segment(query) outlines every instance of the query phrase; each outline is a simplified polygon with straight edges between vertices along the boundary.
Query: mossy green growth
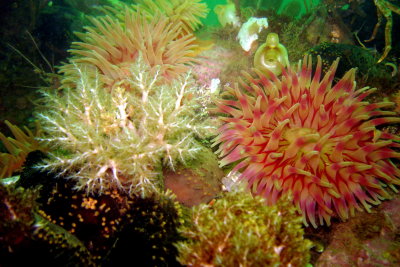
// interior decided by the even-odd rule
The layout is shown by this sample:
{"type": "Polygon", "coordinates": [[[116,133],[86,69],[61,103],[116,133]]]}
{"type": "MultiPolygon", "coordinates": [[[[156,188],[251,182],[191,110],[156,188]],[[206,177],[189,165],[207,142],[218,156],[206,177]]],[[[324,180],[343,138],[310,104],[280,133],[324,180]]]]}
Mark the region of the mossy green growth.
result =
{"type": "Polygon", "coordinates": [[[196,157],[189,160],[185,163],[186,164],[178,167],[181,169],[190,169],[200,176],[205,176],[204,169],[213,172],[221,171],[221,170],[218,164],[218,158],[214,152],[209,148],[205,146],[204,146],[202,142],[198,142],[199,149],[198,153],[196,157]]]}
{"type": "Polygon", "coordinates": [[[186,239],[176,244],[180,255],[178,259],[181,264],[191,266],[306,266],[310,258],[309,250],[311,246],[311,242],[303,237],[302,219],[295,208],[287,198],[281,198],[274,206],[266,206],[263,197],[253,197],[250,193],[240,191],[228,193],[211,205],[203,204],[192,209],[192,223],[180,227],[180,232],[186,239]]]}
{"type": "Polygon", "coordinates": [[[44,105],[38,115],[44,131],[44,136],[40,139],[53,149],[49,159],[39,166],[66,175],[79,181],[77,187],[92,192],[102,192],[111,188],[120,189],[136,195],[146,196],[150,193],[159,192],[163,187],[160,171],[162,165],[173,169],[179,164],[184,165],[189,159],[196,158],[202,146],[196,140],[206,138],[213,133],[214,126],[208,123],[207,113],[202,105],[197,86],[189,73],[168,84],[162,84],[162,78],[159,71],[151,69],[140,59],[132,65],[129,77],[111,89],[104,86],[97,75],[93,75],[84,66],[76,65],[76,71],[79,75],[71,88],[64,88],[61,92],[43,91],[43,99],[44,105]]]}

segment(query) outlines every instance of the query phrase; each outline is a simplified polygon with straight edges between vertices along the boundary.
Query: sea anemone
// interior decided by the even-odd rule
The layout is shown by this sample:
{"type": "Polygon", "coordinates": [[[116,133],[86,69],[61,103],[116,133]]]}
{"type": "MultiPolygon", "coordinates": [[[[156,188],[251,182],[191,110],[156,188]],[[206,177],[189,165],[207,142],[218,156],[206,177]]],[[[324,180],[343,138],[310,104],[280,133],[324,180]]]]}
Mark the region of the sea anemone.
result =
{"type": "MultiPolygon", "coordinates": [[[[81,63],[94,66],[100,71],[102,82],[111,87],[129,78],[131,65],[137,60],[139,54],[142,54],[145,63],[152,68],[158,66],[160,74],[164,77],[164,81],[170,81],[182,74],[188,71],[190,66],[195,60],[190,56],[196,46],[192,43],[196,38],[191,34],[187,34],[181,37],[181,22],[178,21],[172,22],[165,16],[160,14],[149,19],[140,11],[137,12],[132,9],[126,8],[123,12],[124,16],[122,21],[110,13],[104,17],[90,18],[94,26],[90,27],[86,27],[87,32],[78,34],[82,42],[73,42],[73,49],[70,50],[74,56],[71,61],[74,63],[81,63]]],[[[69,83],[78,77],[73,64],[68,64],[60,69],[66,74],[69,79],[64,79],[64,84],[69,83]]]]}
{"type": "Polygon", "coordinates": [[[220,166],[235,163],[234,170],[241,170],[241,178],[246,180],[253,193],[265,197],[267,204],[274,204],[283,193],[290,191],[293,196],[293,201],[302,212],[305,225],[309,222],[317,228],[317,218],[322,226],[326,222],[329,226],[331,218],[335,213],[343,220],[354,214],[355,209],[370,211],[370,204],[379,204],[381,200],[390,197],[385,188],[387,186],[396,191],[395,185],[400,185],[400,170],[392,163],[391,158],[399,158],[400,154],[392,148],[399,148],[400,137],[377,129],[378,125],[400,122],[400,118],[392,117],[397,113],[380,109],[394,106],[390,101],[371,104],[362,100],[376,90],[368,87],[356,90],[355,69],[351,69],[334,85],[332,85],[339,60],[335,61],[321,81],[321,60],[320,56],[313,76],[311,57],[306,57],[299,63],[297,72],[290,67],[283,70],[282,78],[278,78],[272,72],[268,73],[270,80],[256,69],[257,77],[244,73],[245,79],[239,79],[241,87],[237,84],[225,92],[230,98],[217,100],[217,110],[228,115],[221,118],[225,123],[220,128],[214,144],[220,144],[217,152],[222,158],[220,166]]]}
{"type": "Polygon", "coordinates": [[[182,22],[182,34],[187,34],[191,33],[199,28],[202,24],[199,18],[206,18],[208,11],[206,3],[201,3],[201,0],[141,0],[136,6],[137,8],[145,11],[146,15],[151,17],[155,16],[159,13],[163,14],[167,17],[173,22],[182,22]]]}
{"type": "Polygon", "coordinates": [[[39,142],[35,139],[41,134],[41,130],[38,124],[37,129],[35,133],[33,133],[25,126],[21,129],[15,125],[6,120],[5,123],[7,125],[14,136],[14,138],[10,137],[6,137],[3,133],[0,132],[0,140],[5,149],[9,152],[8,153],[0,152],[0,179],[3,178],[9,177],[15,172],[21,171],[26,158],[29,153],[36,150],[46,151],[45,147],[39,144],[39,142]]]}

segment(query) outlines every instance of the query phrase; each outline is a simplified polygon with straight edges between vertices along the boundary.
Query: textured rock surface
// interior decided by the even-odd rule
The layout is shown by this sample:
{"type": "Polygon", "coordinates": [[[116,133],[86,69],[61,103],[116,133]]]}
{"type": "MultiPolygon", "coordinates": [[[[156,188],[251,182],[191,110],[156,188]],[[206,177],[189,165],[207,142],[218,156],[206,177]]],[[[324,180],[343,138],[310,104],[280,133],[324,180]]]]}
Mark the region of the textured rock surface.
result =
{"type": "Polygon", "coordinates": [[[177,196],[177,200],[182,204],[186,206],[191,207],[197,205],[201,203],[207,203],[211,201],[220,192],[220,188],[219,181],[223,175],[222,170],[212,170],[203,168],[204,174],[202,175],[193,171],[189,169],[185,169],[179,170],[175,172],[169,170],[164,173],[165,187],[169,189],[177,196]]]}
{"type": "Polygon", "coordinates": [[[322,267],[333,266],[361,266],[365,267],[370,266],[400,266],[400,196],[397,196],[391,200],[385,202],[378,208],[373,210],[372,213],[363,212],[346,222],[335,225],[332,230],[331,235],[331,241],[314,266],[322,267]]]}

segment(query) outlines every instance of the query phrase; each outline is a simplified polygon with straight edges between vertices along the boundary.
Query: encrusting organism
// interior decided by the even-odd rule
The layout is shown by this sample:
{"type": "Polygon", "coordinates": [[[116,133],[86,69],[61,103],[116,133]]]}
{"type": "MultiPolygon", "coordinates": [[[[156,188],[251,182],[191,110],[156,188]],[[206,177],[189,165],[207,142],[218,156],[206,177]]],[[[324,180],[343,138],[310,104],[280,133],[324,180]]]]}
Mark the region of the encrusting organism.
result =
{"type": "MultiPolygon", "coordinates": [[[[79,240],[81,245],[87,248],[88,255],[79,255],[84,262],[92,261],[98,266],[120,266],[127,262],[128,258],[135,257],[135,263],[139,266],[176,266],[176,257],[177,251],[173,243],[180,239],[176,229],[182,222],[182,210],[171,191],[159,192],[155,194],[150,194],[144,198],[130,195],[114,188],[105,189],[102,194],[90,193],[73,189],[77,181],[66,177],[56,177],[59,173],[52,173],[36,167],[39,162],[46,158],[46,154],[36,151],[29,154],[22,174],[16,185],[37,192],[38,214],[50,225],[63,229],[71,237],[75,238],[69,241],[79,240]]],[[[41,236],[46,237],[46,232],[40,231],[41,236]]],[[[0,201],[1,199],[1,182],[0,184],[0,201]]],[[[90,266],[87,263],[79,266],[90,266]]]]}
{"type": "Polygon", "coordinates": [[[116,188],[137,195],[142,195],[162,189],[162,179],[159,177],[162,165],[174,169],[178,163],[185,164],[186,160],[193,158],[202,146],[195,140],[211,134],[213,127],[207,123],[205,111],[196,95],[198,91],[189,73],[167,85],[160,85],[159,82],[162,77],[161,70],[156,70],[153,74],[140,57],[137,62],[131,66],[129,79],[126,80],[130,90],[118,86],[111,91],[100,81],[99,75],[95,78],[90,77],[85,69],[76,67],[80,76],[75,88],[65,88],[62,93],[47,90],[43,91],[45,107],[38,115],[43,127],[44,136],[40,140],[54,149],[50,154],[52,158],[45,161],[40,167],[58,172],[62,175],[70,176],[78,181],[78,188],[84,188],[89,192],[101,192],[105,189],[116,188]]]}
{"type": "Polygon", "coordinates": [[[177,249],[173,244],[182,238],[178,232],[178,227],[182,224],[184,216],[182,209],[168,189],[165,193],[144,198],[138,198],[134,200],[130,208],[127,212],[126,217],[121,225],[119,234],[112,248],[108,254],[106,259],[109,264],[104,266],[124,266],[130,259],[135,258],[135,265],[140,266],[180,266],[176,258],[178,254],[177,249]]]}
{"type": "Polygon", "coordinates": [[[185,239],[176,244],[179,252],[178,261],[185,266],[306,266],[309,260],[309,250],[312,243],[308,240],[304,239],[301,219],[292,203],[285,197],[272,206],[266,206],[263,198],[259,196],[253,198],[250,193],[241,191],[228,193],[221,198],[216,200],[214,204],[202,204],[193,208],[190,222],[178,228],[185,239]]]}
{"type": "Polygon", "coordinates": [[[38,190],[34,189],[26,189],[12,185],[5,186],[0,181],[0,254],[2,266],[23,266],[28,262],[35,265],[39,265],[44,262],[52,266],[59,266],[63,265],[72,266],[94,266],[94,259],[85,246],[75,237],[60,227],[47,220],[38,214],[39,205],[35,201],[38,196],[38,190]]]}
{"type": "Polygon", "coordinates": [[[325,76],[321,79],[321,57],[313,71],[310,56],[306,56],[296,72],[292,67],[282,70],[282,77],[279,78],[271,72],[268,73],[269,79],[258,70],[255,77],[246,73],[233,88],[228,88],[225,94],[230,98],[217,100],[217,110],[225,115],[220,119],[226,123],[219,130],[219,134],[215,139],[215,145],[219,144],[220,166],[235,163],[234,170],[241,170],[241,178],[247,180],[253,193],[264,196],[268,204],[274,204],[283,193],[290,191],[293,196],[293,201],[302,212],[305,224],[311,223],[314,227],[325,222],[329,225],[332,216],[336,214],[344,220],[353,215],[356,209],[370,211],[371,204],[379,204],[381,200],[390,198],[387,188],[397,191],[395,186],[400,184],[400,170],[392,163],[391,158],[398,159],[400,155],[396,150],[399,146],[400,137],[376,128],[384,124],[400,122],[394,111],[382,110],[393,106],[393,102],[368,103],[364,99],[376,90],[368,87],[356,89],[355,76],[355,69],[351,69],[337,83],[332,85],[339,59],[335,61],[325,76]]]}

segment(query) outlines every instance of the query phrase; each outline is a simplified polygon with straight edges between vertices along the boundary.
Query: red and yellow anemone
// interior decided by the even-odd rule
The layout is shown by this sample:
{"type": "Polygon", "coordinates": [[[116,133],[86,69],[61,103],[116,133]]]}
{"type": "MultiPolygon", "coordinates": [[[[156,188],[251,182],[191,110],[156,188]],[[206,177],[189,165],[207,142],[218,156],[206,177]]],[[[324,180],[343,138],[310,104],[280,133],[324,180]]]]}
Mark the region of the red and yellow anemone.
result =
{"type": "Polygon", "coordinates": [[[284,192],[291,192],[294,202],[302,212],[305,224],[311,223],[314,227],[325,222],[329,225],[332,216],[336,215],[345,220],[357,210],[364,208],[369,211],[372,204],[379,204],[382,199],[389,198],[387,186],[396,191],[395,185],[400,185],[400,170],[392,163],[391,158],[399,158],[400,154],[393,148],[399,148],[400,137],[377,129],[378,125],[400,122],[400,118],[393,116],[397,113],[381,109],[393,106],[392,102],[383,102],[371,104],[363,100],[376,89],[369,88],[356,89],[355,76],[355,69],[351,69],[333,86],[338,60],[334,62],[325,76],[321,80],[321,61],[320,57],[313,75],[311,58],[306,57],[295,72],[291,67],[284,69],[280,79],[272,73],[268,73],[269,78],[257,71],[257,77],[244,73],[244,79],[240,79],[240,85],[227,89],[226,93],[229,97],[217,101],[217,110],[225,115],[221,118],[224,122],[214,143],[220,145],[218,152],[221,158],[221,166],[233,163],[237,165],[233,169],[241,172],[241,178],[247,180],[252,193],[264,196],[268,204],[273,204],[284,192]]]}

